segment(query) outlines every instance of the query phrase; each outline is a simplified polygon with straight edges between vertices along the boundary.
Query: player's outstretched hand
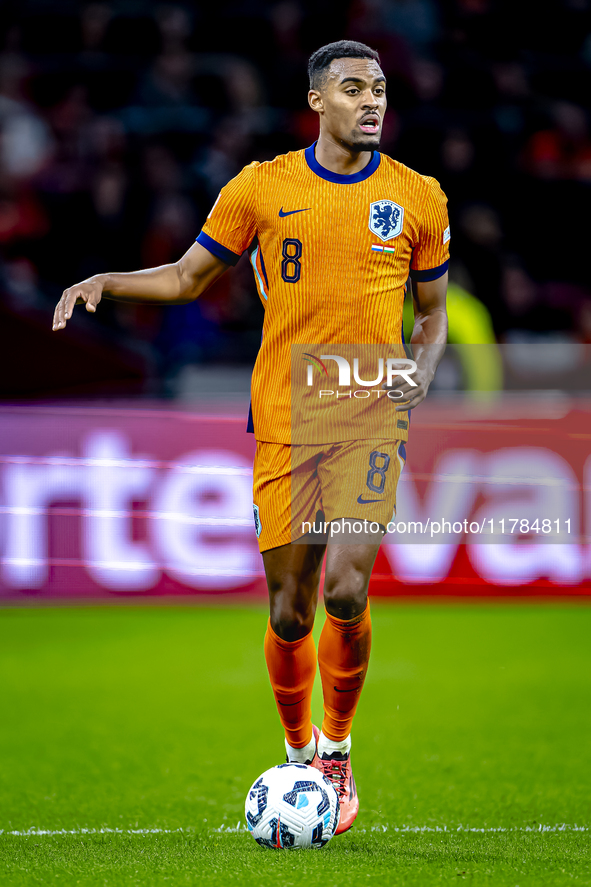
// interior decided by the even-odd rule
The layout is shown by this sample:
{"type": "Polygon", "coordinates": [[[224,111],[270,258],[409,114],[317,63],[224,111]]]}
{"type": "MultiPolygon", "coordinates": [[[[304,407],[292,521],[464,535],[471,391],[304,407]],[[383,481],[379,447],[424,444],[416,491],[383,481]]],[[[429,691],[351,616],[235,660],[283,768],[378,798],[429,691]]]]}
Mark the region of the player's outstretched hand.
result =
{"type": "Polygon", "coordinates": [[[103,284],[96,281],[84,281],[73,286],[65,290],[55,309],[52,329],[55,331],[65,328],[67,322],[71,317],[75,304],[85,304],[87,311],[94,313],[101,299],[103,290],[103,284]]]}

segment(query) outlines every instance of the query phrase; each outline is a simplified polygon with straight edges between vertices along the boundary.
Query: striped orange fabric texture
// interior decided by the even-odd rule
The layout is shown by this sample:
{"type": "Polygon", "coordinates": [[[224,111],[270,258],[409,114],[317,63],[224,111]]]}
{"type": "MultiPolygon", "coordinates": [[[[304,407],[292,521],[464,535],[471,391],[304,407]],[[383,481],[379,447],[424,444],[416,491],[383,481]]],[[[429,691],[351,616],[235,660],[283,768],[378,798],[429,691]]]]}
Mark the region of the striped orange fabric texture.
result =
{"type": "Polygon", "coordinates": [[[436,180],[422,175],[382,154],[375,170],[360,182],[357,175],[346,182],[329,180],[311,166],[304,150],[281,155],[269,162],[251,164],[223,188],[202,230],[208,237],[237,256],[249,248],[259,294],[266,308],[262,342],[252,377],[252,407],[255,434],[258,440],[290,444],[291,440],[291,345],[319,343],[325,345],[346,344],[397,344],[402,342],[402,312],[405,285],[410,273],[439,269],[449,258],[449,237],[446,198],[436,180]],[[374,204],[396,206],[397,227],[376,225],[374,204]]]}

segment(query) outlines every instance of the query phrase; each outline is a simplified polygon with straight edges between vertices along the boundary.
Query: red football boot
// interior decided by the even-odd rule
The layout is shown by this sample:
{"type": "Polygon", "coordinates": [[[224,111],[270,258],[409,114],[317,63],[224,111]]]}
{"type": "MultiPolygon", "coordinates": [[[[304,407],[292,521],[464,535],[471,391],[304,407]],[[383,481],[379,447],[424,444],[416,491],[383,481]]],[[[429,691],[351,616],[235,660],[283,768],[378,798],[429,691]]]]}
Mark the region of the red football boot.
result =
{"type": "Polygon", "coordinates": [[[315,766],[315,762],[318,758],[317,747],[320,734],[320,730],[314,725],[312,726],[313,732],[313,737],[315,741],[316,749],[315,753],[311,761],[306,761],[307,764],[311,766],[315,766]]]}
{"type": "Polygon", "coordinates": [[[330,780],[336,789],[340,804],[340,821],[335,834],[342,834],[350,828],[358,814],[359,804],[355,781],[352,772],[350,760],[350,754],[335,752],[330,755],[323,753],[322,758],[317,754],[313,760],[311,765],[322,772],[324,776],[330,780]]]}

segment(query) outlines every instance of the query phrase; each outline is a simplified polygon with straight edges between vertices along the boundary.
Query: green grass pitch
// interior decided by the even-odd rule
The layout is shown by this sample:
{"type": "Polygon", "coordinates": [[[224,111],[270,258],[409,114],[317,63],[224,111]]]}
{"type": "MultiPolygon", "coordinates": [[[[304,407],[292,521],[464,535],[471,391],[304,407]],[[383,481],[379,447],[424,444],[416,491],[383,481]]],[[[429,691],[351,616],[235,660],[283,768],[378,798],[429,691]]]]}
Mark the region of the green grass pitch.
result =
{"type": "MultiPolygon", "coordinates": [[[[0,609],[0,885],[246,885],[290,887],[469,884],[518,887],[590,884],[591,608],[583,604],[393,604],[377,602],[373,606],[374,642],[368,678],[354,728],[353,762],[362,807],[355,827],[320,851],[278,852],[260,849],[244,830],[244,794],[261,771],[282,760],[283,742],[261,651],[267,615],[262,607],[145,606],[0,609]]],[[[318,691],[314,702],[315,720],[320,720],[321,700],[318,691]]]]}

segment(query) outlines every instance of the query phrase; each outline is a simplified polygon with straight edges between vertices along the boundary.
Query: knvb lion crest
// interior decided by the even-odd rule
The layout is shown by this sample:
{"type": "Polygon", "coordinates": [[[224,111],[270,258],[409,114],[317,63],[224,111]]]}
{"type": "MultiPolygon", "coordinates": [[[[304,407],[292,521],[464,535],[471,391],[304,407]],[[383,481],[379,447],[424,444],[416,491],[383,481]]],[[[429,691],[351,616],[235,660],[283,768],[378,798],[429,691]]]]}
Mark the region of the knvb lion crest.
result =
{"type": "Polygon", "coordinates": [[[403,225],[404,208],[390,200],[385,199],[374,202],[370,204],[369,222],[369,228],[371,232],[385,242],[397,236],[401,233],[403,225]]]}

